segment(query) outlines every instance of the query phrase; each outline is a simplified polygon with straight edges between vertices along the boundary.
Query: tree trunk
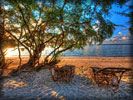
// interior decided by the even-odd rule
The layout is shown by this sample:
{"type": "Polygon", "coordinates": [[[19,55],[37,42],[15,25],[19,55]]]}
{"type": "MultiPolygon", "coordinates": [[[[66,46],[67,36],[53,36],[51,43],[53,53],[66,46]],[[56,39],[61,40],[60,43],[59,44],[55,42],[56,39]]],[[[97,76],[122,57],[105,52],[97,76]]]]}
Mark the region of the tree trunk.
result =
{"type": "Polygon", "coordinates": [[[27,63],[23,64],[20,68],[20,69],[29,70],[33,70],[37,64],[39,58],[40,59],[39,55],[38,57],[39,54],[36,54],[32,56],[31,56],[28,61],[27,63]]]}
{"type": "Polygon", "coordinates": [[[43,50],[45,47],[45,45],[40,45],[40,46],[39,50],[38,48],[34,50],[32,57],[31,55],[27,63],[22,65],[21,68],[22,69],[26,69],[31,70],[35,68],[35,67],[39,65],[39,61],[41,56],[40,55],[43,50]]]}
{"type": "Polygon", "coordinates": [[[0,68],[3,68],[5,64],[5,57],[4,53],[0,47],[0,56],[1,54],[0,58],[1,56],[0,61],[0,68]]]}

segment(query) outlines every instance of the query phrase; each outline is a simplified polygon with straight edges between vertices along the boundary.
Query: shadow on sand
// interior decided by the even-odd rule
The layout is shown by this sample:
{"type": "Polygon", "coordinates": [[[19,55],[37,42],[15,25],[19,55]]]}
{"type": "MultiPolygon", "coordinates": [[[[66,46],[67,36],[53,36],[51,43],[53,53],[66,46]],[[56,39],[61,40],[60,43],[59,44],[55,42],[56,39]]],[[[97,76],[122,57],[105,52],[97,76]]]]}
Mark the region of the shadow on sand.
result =
{"type": "Polygon", "coordinates": [[[45,69],[37,73],[38,72],[29,72],[21,73],[19,76],[8,78],[7,77],[3,83],[1,79],[0,82],[0,92],[1,98],[0,100],[113,100],[111,99],[120,100],[131,100],[132,97],[130,91],[132,91],[131,85],[133,85],[133,84],[129,84],[122,82],[122,84],[120,84],[120,88],[116,90],[111,89],[113,88],[107,87],[97,87],[91,79],[89,70],[87,69],[76,69],[76,72],[73,79],[69,82],[71,83],[67,83],[60,81],[58,81],[54,82],[51,77],[49,70],[45,69]],[[6,95],[3,96],[2,88],[4,88],[6,95]],[[124,94],[125,90],[127,92],[124,94]]]}

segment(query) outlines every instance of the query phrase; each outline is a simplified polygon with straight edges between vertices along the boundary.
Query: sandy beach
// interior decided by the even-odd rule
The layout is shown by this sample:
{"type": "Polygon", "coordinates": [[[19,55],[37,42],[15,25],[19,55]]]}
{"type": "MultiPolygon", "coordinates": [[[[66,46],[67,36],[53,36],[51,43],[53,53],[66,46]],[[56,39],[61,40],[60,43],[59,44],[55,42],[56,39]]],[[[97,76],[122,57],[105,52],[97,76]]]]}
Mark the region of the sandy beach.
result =
{"type": "MultiPolygon", "coordinates": [[[[6,98],[10,99],[29,100],[80,100],[133,100],[132,92],[132,88],[131,87],[133,84],[131,72],[130,73],[130,77],[122,77],[122,79],[119,86],[119,89],[115,89],[115,90],[110,87],[100,87],[96,86],[90,76],[90,68],[88,67],[103,67],[101,68],[108,67],[119,67],[132,68],[133,64],[133,58],[129,57],[64,57],[60,58],[61,62],[57,65],[59,66],[68,65],[72,65],[76,66],[74,78],[72,79],[70,83],[60,82],[61,81],[54,82],[51,77],[50,72],[48,69],[44,69],[38,72],[39,73],[33,72],[29,72],[21,73],[21,75],[15,77],[5,78],[2,83],[2,91],[3,95],[0,100],[7,100],[6,98]],[[84,68],[88,68],[86,72],[87,73],[82,73],[78,70],[82,65],[84,68]],[[83,76],[85,75],[89,76],[87,77],[83,76]]],[[[20,60],[16,57],[8,57],[7,59],[15,61],[8,68],[9,70],[17,68],[18,62],[20,60]]],[[[23,57],[22,63],[24,63],[27,61],[27,57],[23,57]]],[[[7,72],[3,73],[6,77],[7,72]]]]}
{"type": "MultiPolygon", "coordinates": [[[[133,67],[133,57],[60,57],[60,59],[59,57],[60,61],[58,65],[60,66],[65,65],[75,65],[77,67],[84,66],[93,67],[91,66],[103,67],[101,68],[106,67],[124,67],[129,68],[133,67]]],[[[18,64],[19,64],[19,60],[18,57],[6,57],[7,60],[10,60],[14,62],[8,67],[8,69],[12,69],[17,68],[18,64]]],[[[28,57],[22,57],[22,64],[26,63],[27,60],[28,62],[28,57]]],[[[42,58],[41,58],[40,62],[44,59],[42,58]]]]}
{"type": "MultiPolygon", "coordinates": [[[[133,57],[60,57],[60,59],[59,57],[60,61],[57,65],[60,67],[64,65],[74,65],[76,67],[82,67],[80,66],[87,67],[99,67],[103,68],[108,67],[118,67],[129,68],[133,68],[133,57]]],[[[6,57],[7,60],[12,61],[13,61],[8,68],[9,70],[7,70],[3,75],[5,76],[9,74],[7,73],[11,71],[10,69],[16,69],[18,67],[19,63],[19,58],[17,57],[6,57]]],[[[28,57],[22,57],[22,64],[26,63],[28,61],[28,57]]],[[[41,57],[40,62],[43,61],[43,57],[42,59],[41,57]]]]}

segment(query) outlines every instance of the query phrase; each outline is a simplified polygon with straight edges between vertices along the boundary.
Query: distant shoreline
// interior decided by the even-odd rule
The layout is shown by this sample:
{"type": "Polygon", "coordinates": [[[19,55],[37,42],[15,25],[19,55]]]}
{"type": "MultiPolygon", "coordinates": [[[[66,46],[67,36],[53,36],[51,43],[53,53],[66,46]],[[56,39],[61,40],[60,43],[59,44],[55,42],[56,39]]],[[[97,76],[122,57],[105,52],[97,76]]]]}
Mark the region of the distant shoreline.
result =
{"type": "MultiPolygon", "coordinates": [[[[96,57],[129,57],[133,58],[133,56],[60,56],[63,57],[77,57],[75,58],[81,57],[79,58],[87,57],[91,58],[96,57]]],[[[8,57],[19,57],[17,56],[5,56],[8,57]]],[[[27,56],[24,55],[20,57],[30,57],[26,55],[27,56]]],[[[44,56],[43,55],[43,57],[44,57],[44,56]]]]}
{"type": "MultiPolygon", "coordinates": [[[[104,57],[92,56],[61,56],[58,58],[133,58],[133,57],[114,57],[116,56],[112,57],[104,57]]],[[[15,57],[18,58],[19,56],[9,56],[4,58],[11,58],[15,57]]],[[[28,56],[20,56],[22,57],[30,57],[28,56]]],[[[45,57],[40,57],[43,58],[45,57]]]]}
{"type": "Polygon", "coordinates": [[[103,45],[133,45],[133,44],[100,44],[103,45]]]}

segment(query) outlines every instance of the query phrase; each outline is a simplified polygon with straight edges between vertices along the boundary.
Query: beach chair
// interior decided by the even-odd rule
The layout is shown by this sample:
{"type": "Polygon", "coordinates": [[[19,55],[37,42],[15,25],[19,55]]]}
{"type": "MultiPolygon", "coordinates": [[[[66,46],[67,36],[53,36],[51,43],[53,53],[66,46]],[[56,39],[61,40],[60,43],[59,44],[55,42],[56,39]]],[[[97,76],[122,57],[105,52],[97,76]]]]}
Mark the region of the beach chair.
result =
{"type": "Polygon", "coordinates": [[[98,86],[110,86],[118,88],[119,86],[119,84],[123,74],[127,71],[130,71],[132,69],[128,68],[116,68],[110,67],[106,68],[92,67],[91,68],[93,72],[93,77],[92,75],[93,79],[98,86]]]}
{"type": "Polygon", "coordinates": [[[65,81],[69,83],[72,78],[74,77],[75,67],[76,66],[68,65],[64,65],[66,66],[58,67],[57,65],[52,67],[51,66],[50,70],[53,81],[62,80],[60,81],[65,81]]]}

